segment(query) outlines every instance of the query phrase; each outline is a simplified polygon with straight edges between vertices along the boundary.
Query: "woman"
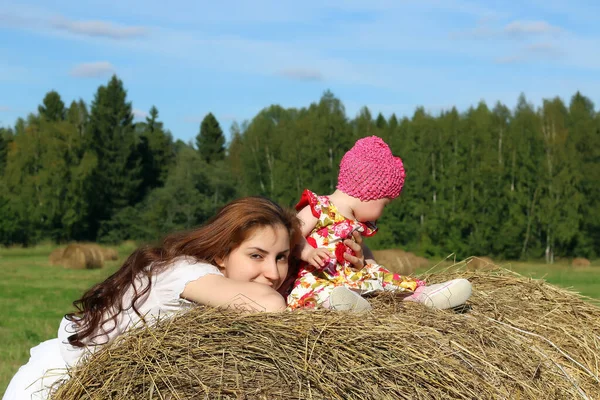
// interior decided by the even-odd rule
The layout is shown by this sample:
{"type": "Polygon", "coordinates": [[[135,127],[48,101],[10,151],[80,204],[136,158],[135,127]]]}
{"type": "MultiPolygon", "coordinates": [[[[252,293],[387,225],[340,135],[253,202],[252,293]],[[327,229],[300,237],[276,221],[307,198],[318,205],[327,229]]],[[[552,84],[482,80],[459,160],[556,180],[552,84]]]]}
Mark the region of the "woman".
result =
{"type": "Polygon", "coordinates": [[[75,302],[76,312],[66,315],[61,322],[57,338],[46,341],[31,349],[30,361],[20,368],[9,384],[3,400],[48,398],[53,384],[65,378],[65,368],[76,365],[85,354],[90,354],[113,340],[133,326],[150,322],[159,316],[163,317],[196,304],[252,311],[276,312],[286,309],[285,299],[277,291],[287,277],[289,256],[299,237],[299,222],[294,213],[282,208],[268,199],[257,197],[247,197],[229,203],[203,226],[193,230],[168,235],[158,247],[142,247],[133,252],[118,271],[101,283],[94,286],[75,302]]]}

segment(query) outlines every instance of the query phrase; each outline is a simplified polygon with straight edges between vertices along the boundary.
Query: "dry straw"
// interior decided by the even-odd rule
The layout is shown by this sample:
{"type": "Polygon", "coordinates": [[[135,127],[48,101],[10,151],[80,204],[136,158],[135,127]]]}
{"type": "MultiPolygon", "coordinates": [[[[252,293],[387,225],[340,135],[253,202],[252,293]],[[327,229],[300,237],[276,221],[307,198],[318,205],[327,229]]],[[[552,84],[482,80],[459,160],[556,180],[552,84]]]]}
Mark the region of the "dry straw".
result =
{"type": "Polygon", "coordinates": [[[427,277],[431,283],[459,276],[467,277],[474,285],[473,297],[461,312],[431,310],[417,304],[405,302],[389,294],[371,298],[375,310],[359,314],[325,311],[305,311],[276,314],[246,314],[199,307],[173,318],[160,321],[155,327],[138,329],[95,354],[79,368],[71,371],[71,378],[55,392],[55,399],[586,399],[600,399],[600,306],[572,292],[501,269],[482,271],[466,271],[463,262],[459,271],[449,270],[427,277]]]}
{"type": "Polygon", "coordinates": [[[62,265],[66,268],[73,269],[90,269],[103,268],[105,261],[113,261],[118,259],[118,254],[116,250],[111,248],[106,248],[93,243],[72,243],[63,248],[57,248],[49,255],[49,261],[51,265],[62,265]]]}
{"type": "Polygon", "coordinates": [[[377,250],[373,251],[374,258],[381,264],[393,272],[403,275],[412,275],[417,268],[423,268],[429,266],[429,261],[425,258],[416,256],[415,254],[398,249],[391,249],[387,250],[377,250]]]}
{"type": "Polygon", "coordinates": [[[60,265],[62,262],[64,252],[65,248],[60,248],[53,250],[49,256],[49,261],[51,265],[60,265]]]}

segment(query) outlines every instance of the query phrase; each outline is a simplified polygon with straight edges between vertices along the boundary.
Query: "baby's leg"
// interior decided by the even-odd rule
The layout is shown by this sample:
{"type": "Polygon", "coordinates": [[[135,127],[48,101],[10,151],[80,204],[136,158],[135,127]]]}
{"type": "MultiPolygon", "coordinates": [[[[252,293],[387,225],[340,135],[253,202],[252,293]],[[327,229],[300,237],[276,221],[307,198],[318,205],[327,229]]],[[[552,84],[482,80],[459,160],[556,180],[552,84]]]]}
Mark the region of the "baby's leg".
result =
{"type": "Polygon", "coordinates": [[[353,311],[357,312],[370,310],[372,308],[369,302],[358,293],[344,286],[337,286],[332,289],[328,299],[323,302],[322,306],[329,309],[339,311],[353,311]]]}
{"type": "Polygon", "coordinates": [[[407,295],[413,293],[418,287],[426,285],[423,281],[391,272],[384,267],[378,264],[368,264],[364,269],[353,273],[360,275],[357,279],[351,279],[356,285],[361,294],[366,294],[383,291],[407,292],[407,295]]]}
{"type": "Polygon", "coordinates": [[[446,309],[456,307],[465,303],[471,295],[472,291],[472,285],[467,279],[455,279],[441,283],[418,287],[413,294],[403,299],[405,301],[412,301],[420,303],[432,308],[441,309],[446,309]]]}
{"type": "Polygon", "coordinates": [[[288,310],[293,310],[303,308],[319,308],[321,307],[340,311],[344,310],[347,311],[351,310],[358,311],[366,310],[371,308],[370,304],[357,293],[344,286],[339,282],[335,283],[328,279],[325,279],[311,272],[305,272],[295,281],[294,286],[287,298],[288,310]]]}
{"type": "Polygon", "coordinates": [[[455,307],[463,304],[468,300],[471,295],[472,289],[470,282],[465,279],[456,279],[438,284],[430,285],[426,285],[424,281],[399,275],[391,272],[382,266],[376,264],[372,264],[365,267],[365,273],[368,273],[373,280],[366,279],[362,284],[361,293],[365,294],[381,290],[399,292],[406,292],[407,297],[402,300],[418,302],[432,308],[441,309],[446,309],[455,307]],[[380,284],[380,288],[376,287],[380,284]]]}
{"type": "Polygon", "coordinates": [[[356,292],[342,285],[333,282],[329,280],[320,278],[311,273],[307,273],[295,281],[294,287],[287,299],[288,309],[293,310],[301,308],[317,308],[321,307],[333,310],[342,311],[362,311],[371,309],[370,303],[356,292]]]}

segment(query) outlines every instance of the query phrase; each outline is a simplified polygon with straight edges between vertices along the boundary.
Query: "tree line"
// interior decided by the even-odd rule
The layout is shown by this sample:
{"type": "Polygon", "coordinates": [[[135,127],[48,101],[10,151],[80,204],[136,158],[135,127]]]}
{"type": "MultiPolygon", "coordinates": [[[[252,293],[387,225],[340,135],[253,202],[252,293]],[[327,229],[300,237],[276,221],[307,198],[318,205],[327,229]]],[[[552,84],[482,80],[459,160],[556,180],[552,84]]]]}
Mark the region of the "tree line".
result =
{"type": "Polygon", "coordinates": [[[153,106],[143,122],[133,122],[132,108],[122,81],[114,75],[107,84],[99,87],[90,106],[81,100],[66,105],[57,91],[47,92],[36,113],[17,120],[14,127],[0,128],[0,243],[30,245],[49,239],[58,243],[73,241],[95,241],[112,243],[124,240],[156,240],[165,233],[202,224],[224,203],[244,195],[265,195],[286,206],[293,206],[304,187],[325,195],[335,190],[339,160],[358,138],[373,135],[381,136],[404,162],[407,173],[405,186],[400,198],[389,205],[379,223],[380,232],[368,241],[373,248],[405,248],[430,256],[483,254],[506,259],[545,258],[550,263],[557,257],[596,257],[600,251],[600,114],[589,99],[577,91],[566,105],[559,97],[545,100],[536,108],[522,94],[513,110],[498,102],[491,108],[483,102],[461,113],[455,108],[433,115],[418,107],[411,117],[374,117],[365,106],[354,119],[348,117],[342,102],[329,91],[307,107],[291,109],[272,104],[241,125],[233,122],[228,143],[218,121],[211,112],[203,119],[194,143],[177,142],[159,119],[159,111],[153,106]]]}

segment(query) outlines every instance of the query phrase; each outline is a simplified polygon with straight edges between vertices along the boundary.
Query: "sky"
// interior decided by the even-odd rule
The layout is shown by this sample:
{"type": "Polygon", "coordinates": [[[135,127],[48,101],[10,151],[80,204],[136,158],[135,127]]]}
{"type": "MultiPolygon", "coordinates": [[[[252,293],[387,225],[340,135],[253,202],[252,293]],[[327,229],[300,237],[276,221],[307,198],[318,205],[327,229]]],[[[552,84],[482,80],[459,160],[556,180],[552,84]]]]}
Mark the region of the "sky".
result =
{"type": "Polygon", "coordinates": [[[600,2],[596,0],[521,0],[517,1],[419,0],[322,0],[318,1],[254,0],[244,1],[156,0],[0,0],[0,126],[13,126],[17,118],[36,111],[47,91],[57,90],[66,104],[81,98],[90,105],[99,86],[107,83],[113,73],[123,80],[137,120],[142,120],[153,105],[159,109],[159,117],[177,140],[190,141],[198,134],[201,120],[209,111],[216,115],[226,135],[232,122],[248,120],[273,103],[286,107],[307,107],[329,89],[344,103],[348,117],[353,119],[364,105],[374,114],[411,116],[418,105],[435,114],[454,105],[462,112],[482,100],[491,106],[498,101],[512,108],[521,92],[537,107],[544,99],[558,96],[567,102],[577,90],[600,105],[600,2]]]}

